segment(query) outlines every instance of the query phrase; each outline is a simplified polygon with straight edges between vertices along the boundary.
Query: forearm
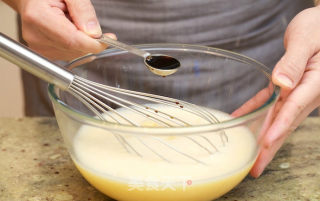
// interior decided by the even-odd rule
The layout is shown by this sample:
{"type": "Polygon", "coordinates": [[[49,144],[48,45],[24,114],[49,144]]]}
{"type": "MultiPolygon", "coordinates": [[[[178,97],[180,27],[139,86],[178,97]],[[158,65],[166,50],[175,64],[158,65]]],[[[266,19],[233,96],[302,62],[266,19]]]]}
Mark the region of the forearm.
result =
{"type": "Polygon", "coordinates": [[[1,0],[12,8],[17,11],[19,10],[19,7],[21,0],[1,0]]]}

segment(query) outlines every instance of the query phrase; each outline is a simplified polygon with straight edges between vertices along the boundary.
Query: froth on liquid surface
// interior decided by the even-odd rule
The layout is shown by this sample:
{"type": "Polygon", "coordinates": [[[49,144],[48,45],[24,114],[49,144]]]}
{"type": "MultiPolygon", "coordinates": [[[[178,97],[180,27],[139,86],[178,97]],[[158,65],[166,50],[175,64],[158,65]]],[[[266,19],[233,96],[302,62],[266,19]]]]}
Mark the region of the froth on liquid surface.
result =
{"type": "MultiPolygon", "coordinates": [[[[182,155],[164,145],[153,137],[152,135],[148,136],[123,135],[127,141],[144,157],[140,157],[127,151],[113,134],[105,130],[88,126],[82,126],[74,140],[74,154],[73,158],[76,165],[84,177],[97,189],[115,199],[125,201],[158,201],[175,200],[200,201],[211,200],[220,196],[229,191],[243,179],[247,174],[251,167],[256,154],[256,143],[253,134],[245,127],[237,127],[225,130],[228,139],[227,143],[225,138],[221,137],[221,132],[212,133],[199,133],[189,136],[208,149],[211,153],[184,136],[164,136],[157,138],[188,154],[196,159],[206,163],[204,165],[182,155]],[[158,154],[165,157],[166,161],[151,151],[156,150],[158,154]],[[210,140],[214,146],[210,145],[201,135],[210,140]]],[[[165,106],[160,106],[154,105],[152,107],[162,111],[170,112],[182,119],[195,125],[203,124],[204,120],[181,110],[169,108],[165,106]]],[[[132,119],[144,125],[153,125],[150,121],[125,109],[119,111],[119,112],[130,115],[132,119]]],[[[230,116],[222,112],[210,110],[220,121],[230,118],[230,116]]]]}

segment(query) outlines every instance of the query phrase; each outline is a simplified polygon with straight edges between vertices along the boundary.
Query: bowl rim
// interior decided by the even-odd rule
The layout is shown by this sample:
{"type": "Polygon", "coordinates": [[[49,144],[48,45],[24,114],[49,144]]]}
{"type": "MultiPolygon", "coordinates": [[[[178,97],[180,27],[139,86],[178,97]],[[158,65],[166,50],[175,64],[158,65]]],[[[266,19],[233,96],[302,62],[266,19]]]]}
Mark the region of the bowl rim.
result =
{"type": "MultiPolygon", "coordinates": [[[[263,105],[249,113],[227,120],[219,122],[215,124],[210,124],[193,126],[175,127],[139,127],[108,122],[97,119],[80,111],[76,110],[69,106],[61,100],[59,98],[55,91],[56,86],[52,84],[48,84],[48,94],[54,106],[58,106],[66,115],[73,119],[93,126],[115,131],[133,134],[144,135],[151,133],[157,135],[187,135],[200,132],[217,131],[242,125],[247,122],[248,122],[261,115],[265,114],[268,110],[277,100],[280,94],[280,87],[272,83],[270,70],[263,64],[253,59],[238,53],[218,48],[199,45],[182,44],[172,43],[153,43],[149,44],[134,45],[132,46],[146,50],[150,49],[155,50],[168,50],[172,49],[177,50],[192,50],[192,51],[212,54],[241,61],[243,63],[247,62],[253,64],[258,65],[269,80],[273,87],[272,95],[266,101],[263,105]]],[[[64,67],[70,69],[70,70],[80,64],[86,63],[98,58],[105,56],[111,56],[117,54],[128,53],[126,51],[115,48],[109,48],[97,54],[89,54],[76,59],[66,64],[64,67]]]]}

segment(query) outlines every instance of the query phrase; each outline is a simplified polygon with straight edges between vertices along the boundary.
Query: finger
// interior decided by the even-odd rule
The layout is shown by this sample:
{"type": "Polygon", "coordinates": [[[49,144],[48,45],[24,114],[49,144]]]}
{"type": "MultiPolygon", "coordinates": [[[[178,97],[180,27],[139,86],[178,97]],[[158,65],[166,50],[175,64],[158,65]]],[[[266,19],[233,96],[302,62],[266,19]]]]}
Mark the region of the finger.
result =
{"type": "MultiPolygon", "coordinates": [[[[43,41],[37,38],[32,42],[35,44],[40,44],[45,42],[60,49],[62,47],[64,51],[76,51],[78,50],[86,53],[97,53],[103,51],[106,47],[106,45],[99,42],[78,29],[66,16],[62,10],[59,11],[59,7],[55,6],[52,7],[50,4],[42,4],[38,7],[34,7],[30,2],[31,5],[26,6],[25,9],[26,10],[23,14],[23,19],[22,23],[25,29],[28,27],[29,31],[24,31],[24,35],[26,35],[31,38],[33,34],[34,35],[41,35],[49,40],[43,41]]],[[[28,44],[30,42],[27,40],[28,44]]]]}
{"type": "Polygon", "coordinates": [[[73,21],[78,29],[84,32],[90,36],[96,38],[100,37],[102,34],[101,28],[97,18],[96,15],[94,8],[90,0],[66,0],[67,8],[68,6],[69,13],[73,21]]]}
{"type": "Polygon", "coordinates": [[[306,72],[301,82],[297,88],[284,100],[282,100],[281,107],[280,111],[274,114],[276,117],[271,126],[266,132],[264,136],[263,141],[261,144],[261,150],[258,158],[251,172],[254,177],[258,177],[271,160],[284,141],[287,137],[307,116],[311,111],[319,105],[320,101],[320,97],[319,93],[315,93],[312,86],[316,87],[320,87],[320,71],[318,67],[316,70],[306,72]]]}
{"type": "Polygon", "coordinates": [[[279,138],[283,135],[294,130],[297,126],[319,103],[319,93],[315,92],[313,87],[320,87],[320,70],[315,71],[310,71],[306,72],[303,79],[297,88],[293,91],[290,94],[285,100],[278,114],[271,127],[269,128],[268,133],[265,139],[265,146],[271,146],[279,138]]]}
{"type": "Polygon", "coordinates": [[[264,137],[266,136],[267,132],[273,123],[279,112],[285,101],[289,91],[283,90],[281,90],[280,95],[280,96],[277,101],[269,110],[264,121],[261,129],[258,136],[257,140],[259,144],[263,144],[264,137]]]}
{"type": "Polygon", "coordinates": [[[63,51],[60,49],[53,46],[42,45],[38,45],[30,45],[29,47],[36,52],[47,58],[51,60],[58,60],[69,61],[82,56],[86,55],[86,53],[85,52],[77,51],[63,51]]]}
{"type": "Polygon", "coordinates": [[[279,150],[285,139],[286,138],[283,138],[280,140],[271,147],[261,147],[258,157],[250,172],[251,175],[256,178],[260,176],[266,167],[274,157],[278,150],[279,150]]]}
{"type": "Polygon", "coordinates": [[[275,110],[275,105],[273,105],[269,110],[264,120],[258,135],[257,138],[257,142],[259,145],[263,144],[263,140],[267,132],[269,127],[271,126],[275,116],[276,115],[275,110]]]}
{"type": "MultiPolygon", "coordinates": [[[[62,60],[69,61],[74,59],[85,55],[89,53],[87,51],[83,51],[83,48],[74,49],[74,48],[65,49],[65,47],[58,45],[57,46],[54,42],[56,41],[51,41],[50,38],[45,37],[41,34],[39,34],[41,32],[37,32],[38,34],[32,35],[33,37],[34,38],[30,38],[31,43],[27,46],[34,50],[38,53],[50,59],[58,60],[62,60]],[[44,42],[40,43],[32,43],[35,40],[39,40],[39,39],[44,42]]],[[[113,34],[103,34],[105,35],[112,38],[116,40],[117,39],[115,35],[113,34]]]]}
{"type": "Polygon", "coordinates": [[[264,104],[270,97],[272,94],[274,88],[272,84],[273,83],[270,83],[267,88],[265,88],[258,92],[254,97],[250,99],[237,109],[233,112],[232,112],[231,116],[236,117],[238,117],[248,113],[258,108],[264,104]]]}
{"type": "Polygon", "coordinates": [[[42,20],[41,29],[38,30],[50,40],[52,45],[64,48],[64,51],[75,51],[77,50],[86,53],[97,53],[103,51],[106,47],[106,45],[101,43],[87,35],[83,32],[78,30],[73,23],[68,20],[65,15],[56,15],[55,13],[51,13],[44,17],[45,20],[42,20]],[[46,23],[43,22],[46,21],[46,23]]]}
{"type": "MultiPolygon", "coordinates": [[[[78,33],[74,35],[74,39],[77,41],[80,41],[80,43],[76,44],[72,44],[70,45],[74,45],[76,49],[80,49],[84,52],[91,53],[98,53],[106,49],[107,47],[108,46],[104,43],[101,43],[94,39],[93,39],[82,32],[76,32],[78,33]]],[[[106,36],[116,40],[118,38],[112,33],[105,33],[106,36]]]]}
{"type": "Polygon", "coordinates": [[[27,41],[28,46],[31,47],[31,45],[38,44],[46,44],[50,43],[50,41],[46,35],[44,35],[39,31],[39,27],[28,23],[22,23],[22,38],[23,38],[26,43],[27,41]]]}
{"type": "MultiPolygon", "coordinates": [[[[43,34],[38,34],[40,33],[39,31],[35,33],[37,34],[32,34],[32,35],[29,39],[30,42],[28,46],[35,51],[40,54],[50,59],[57,60],[62,60],[69,61],[74,59],[85,55],[89,53],[87,51],[83,51],[82,52],[83,48],[75,49],[72,48],[66,49],[65,48],[55,44],[54,41],[51,41],[50,38],[45,37],[43,34]],[[43,41],[41,42],[43,43],[37,43],[35,42],[39,40],[43,41]]],[[[108,37],[110,37],[116,40],[117,39],[115,35],[113,34],[104,34],[108,37]]]]}
{"type": "MultiPolygon", "coordinates": [[[[250,172],[253,177],[259,177],[262,173],[266,167],[271,161],[286,139],[291,132],[292,131],[302,122],[313,109],[315,107],[310,105],[309,109],[303,114],[298,117],[294,122],[292,126],[283,133],[274,141],[270,144],[269,145],[263,144],[259,153],[259,155],[255,163],[250,172]]],[[[264,136],[268,137],[269,132],[264,136]]]]}
{"type": "Polygon", "coordinates": [[[50,6],[55,7],[59,9],[64,12],[67,12],[67,7],[64,1],[63,0],[59,0],[57,1],[51,1],[49,2],[50,6]]]}
{"type": "Polygon", "coordinates": [[[279,61],[276,65],[273,71],[272,75],[272,79],[274,83],[286,89],[293,89],[299,82],[303,74],[309,58],[311,58],[313,54],[314,50],[312,44],[306,44],[308,43],[302,35],[298,32],[288,30],[292,33],[285,34],[287,35],[286,40],[286,51],[283,57],[279,61]]]}

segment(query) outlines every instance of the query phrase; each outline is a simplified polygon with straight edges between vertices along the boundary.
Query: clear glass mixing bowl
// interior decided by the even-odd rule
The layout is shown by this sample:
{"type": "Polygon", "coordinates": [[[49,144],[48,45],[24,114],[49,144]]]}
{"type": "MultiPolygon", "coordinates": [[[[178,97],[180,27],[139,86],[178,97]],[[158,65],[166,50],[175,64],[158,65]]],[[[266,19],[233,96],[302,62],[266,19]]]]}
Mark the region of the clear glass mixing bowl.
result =
{"type": "Polygon", "coordinates": [[[279,88],[272,84],[270,78],[270,70],[262,64],[254,60],[241,55],[224,50],[201,46],[177,44],[151,44],[137,46],[152,53],[166,54],[175,57],[182,63],[178,72],[165,78],[154,75],[146,68],[141,58],[118,49],[109,49],[99,54],[85,56],[70,63],[66,67],[72,70],[78,76],[110,86],[166,96],[189,102],[209,109],[221,111],[214,113],[220,121],[213,124],[205,123],[198,125],[175,128],[154,127],[149,124],[139,127],[118,124],[110,122],[104,122],[96,118],[90,110],[74,97],[52,85],[49,85],[49,94],[52,101],[59,126],[66,145],[75,164],[86,180],[99,190],[114,199],[125,201],[139,201],[144,200],[157,201],[176,200],[203,201],[217,198],[229,191],[247,175],[257,156],[259,149],[258,139],[269,108],[274,104],[279,94],[279,88]],[[170,145],[159,145],[158,141],[163,141],[170,145]],[[182,152],[194,158],[187,157],[177,151],[182,152]],[[129,147],[133,146],[138,153],[129,147]]]}

